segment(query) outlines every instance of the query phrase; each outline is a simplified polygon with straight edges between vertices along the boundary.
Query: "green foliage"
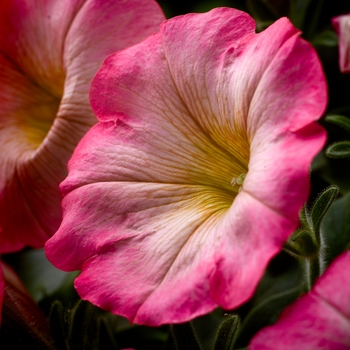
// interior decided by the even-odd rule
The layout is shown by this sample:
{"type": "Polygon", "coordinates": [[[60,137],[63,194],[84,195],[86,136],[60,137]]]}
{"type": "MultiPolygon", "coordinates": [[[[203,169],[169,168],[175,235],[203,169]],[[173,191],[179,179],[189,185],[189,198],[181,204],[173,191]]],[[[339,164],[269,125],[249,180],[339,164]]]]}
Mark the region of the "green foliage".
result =
{"type": "Polygon", "coordinates": [[[213,350],[233,350],[235,342],[238,332],[240,325],[240,319],[238,315],[234,314],[233,315],[227,314],[225,320],[221,324],[218,330],[213,350]]]}
{"type": "Polygon", "coordinates": [[[304,25],[306,18],[307,11],[312,1],[313,0],[291,0],[290,2],[290,6],[289,17],[292,22],[297,28],[302,29],[304,28],[304,25]]]}
{"type": "MultiPolygon", "coordinates": [[[[345,158],[350,157],[350,141],[340,141],[328,146],[325,152],[326,155],[331,158],[345,158]]],[[[325,119],[326,121],[334,124],[339,126],[349,133],[350,133],[350,122],[349,118],[346,117],[341,115],[328,115],[325,119]]]]}
{"type": "Polygon", "coordinates": [[[325,267],[324,254],[325,249],[324,242],[321,232],[321,226],[326,214],[337,196],[338,196],[339,190],[337,186],[329,186],[316,199],[310,209],[306,207],[301,211],[300,218],[300,226],[287,241],[284,246],[284,250],[293,256],[297,257],[301,262],[305,269],[305,276],[307,276],[307,286],[310,291],[316,279],[323,273],[325,267]]]}
{"type": "Polygon", "coordinates": [[[296,231],[285,244],[285,250],[289,252],[292,255],[299,258],[303,257],[307,257],[309,258],[317,256],[319,249],[319,244],[315,240],[314,235],[310,234],[310,231],[301,229],[296,231]]]}
{"type": "Polygon", "coordinates": [[[325,121],[332,123],[341,127],[349,133],[350,133],[350,122],[349,118],[346,117],[341,115],[328,115],[325,117],[325,121]]]}
{"type": "Polygon", "coordinates": [[[311,209],[311,214],[310,214],[312,225],[310,228],[315,234],[320,244],[320,226],[325,216],[333,202],[336,198],[338,196],[339,190],[337,186],[330,186],[325,190],[321,193],[315,201],[311,209]]]}
{"type": "Polygon", "coordinates": [[[350,157],[350,141],[341,141],[343,142],[338,142],[334,144],[329,146],[326,150],[326,154],[328,157],[335,158],[345,158],[350,157]]]}
{"type": "Polygon", "coordinates": [[[325,256],[326,261],[328,265],[332,261],[340,254],[350,247],[350,192],[341,198],[336,200],[332,205],[328,213],[323,222],[321,229],[325,247],[326,247],[325,256]]]}
{"type": "Polygon", "coordinates": [[[242,324],[239,332],[237,344],[244,343],[244,339],[250,339],[259,330],[265,326],[272,324],[276,322],[278,317],[285,307],[286,307],[300,296],[300,287],[298,286],[286,291],[270,296],[263,301],[258,305],[252,309],[244,320],[242,324]]]}
{"type": "Polygon", "coordinates": [[[72,274],[68,274],[55,268],[47,259],[43,249],[28,250],[28,249],[12,255],[9,261],[14,268],[31,295],[36,302],[40,302],[46,297],[52,294],[58,290],[72,274]]]}
{"type": "Polygon", "coordinates": [[[170,325],[171,336],[172,336],[174,343],[174,350],[203,350],[202,346],[199,340],[194,327],[192,323],[188,322],[189,323],[170,325]]]}

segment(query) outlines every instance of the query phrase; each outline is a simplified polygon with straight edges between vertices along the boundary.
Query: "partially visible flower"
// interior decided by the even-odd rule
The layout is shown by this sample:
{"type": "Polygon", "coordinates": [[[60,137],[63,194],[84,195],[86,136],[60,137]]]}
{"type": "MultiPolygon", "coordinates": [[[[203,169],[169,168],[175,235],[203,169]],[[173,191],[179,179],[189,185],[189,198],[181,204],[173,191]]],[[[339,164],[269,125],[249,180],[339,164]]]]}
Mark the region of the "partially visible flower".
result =
{"type": "Polygon", "coordinates": [[[0,224],[3,229],[3,235],[0,241],[0,252],[10,252],[28,245],[39,248],[57,229],[61,221],[61,197],[58,186],[67,174],[66,165],[77,143],[85,133],[96,121],[88,102],[88,92],[91,81],[106,56],[111,53],[139,42],[157,29],[164,17],[158,5],[152,0],[0,0],[0,165],[0,224]]]}
{"type": "Polygon", "coordinates": [[[12,269],[6,263],[0,263],[0,269],[3,269],[5,284],[3,304],[2,319],[0,338],[1,349],[14,349],[18,348],[35,349],[56,349],[50,334],[50,329],[48,320],[28,292],[20,279],[12,269]]]}
{"type": "Polygon", "coordinates": [[[310,162],[325,142],[325,131],[314,122],[323,113],[327,100],[325,79],[318,59],[311,45],[299,38],[299,33],[285,17],[257,35],[254,20],[244,12],[227,8],[217,8],[205,14],[191,14],[174,18],[163,23],[159,32],[139,44],[109,57],[92,83],[91,104],[100,122],[90,130],[77,147],[69,165],[69,176],[62,184],[64,216],[59,230],[46,244],[47,257],[58,267],[65,270],[83,269],[74,284],[82,298],[138,323],[153,325],[183,322],[211,311],[219,305],[228,310],[238,306],[251,296],[269,261],[281,249],[283,242],[298,225],[298,213],[308,196],[310,162]]]}
{"type": "Polygon", "coordinates": [[[339,41],[339,63],[341,72],[350,72],[350,14],[347,14],[332,18],[332,24],[338,35],[339,41]]]}
{"type": "Polygon", "coordinates": [[[350,251],[348,250],[336,259],[316,283],[310,293],[303,296],[283,312],[276,324],[261,330],[252,340],[248,348],[250,350],[261,350],[276,349],[297,350],[301,349],[316,350],[328,349],[335,350],[341,350],[350,349],[350,280],[349,276],[350,256],[350,251]]]}

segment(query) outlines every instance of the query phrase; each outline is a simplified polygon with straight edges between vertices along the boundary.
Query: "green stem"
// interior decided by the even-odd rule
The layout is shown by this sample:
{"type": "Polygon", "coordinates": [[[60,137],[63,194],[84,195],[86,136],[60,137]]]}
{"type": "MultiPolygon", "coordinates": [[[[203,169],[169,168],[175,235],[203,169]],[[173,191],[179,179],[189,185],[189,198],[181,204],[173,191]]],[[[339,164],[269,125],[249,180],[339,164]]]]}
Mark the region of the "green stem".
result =
{"type": "Polygon", "coordinates": [[[320,258],[318,254],[317,256],[305,260],[305,264],[307,276],[307,287],[309,291],[311,290],[316,280],[321,274],[322,273],[321,269],[320,258]]]}

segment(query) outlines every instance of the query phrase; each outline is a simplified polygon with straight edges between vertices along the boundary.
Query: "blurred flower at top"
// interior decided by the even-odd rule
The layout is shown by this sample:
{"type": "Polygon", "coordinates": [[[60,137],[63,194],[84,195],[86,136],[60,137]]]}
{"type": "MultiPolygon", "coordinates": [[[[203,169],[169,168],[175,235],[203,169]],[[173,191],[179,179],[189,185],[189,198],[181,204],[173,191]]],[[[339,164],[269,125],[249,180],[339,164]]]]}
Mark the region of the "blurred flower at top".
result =
{"type": "Polygon", "coordinates": [[[158,5],[152,0],[0,0],[0,165],[0,224],[4,230],[0,242],[0,251],[7,252],[18,250],[27,245],[39,248],[56,231],[61,221],[60,195],[58,185],[67,176],[66,165],[77,143],[86,132],[96,121],[88,102],[88,92],[91,80],[107,55],[139,42],[147,36],[156,31],[164,16],[158,5]]]}
{"type": "Polygon", "coordinates": [[[348,15],[343,15],[332,18],[332,24],[338,35],[339,41],[339,63],[341,72],[350,72],[350,14],[346,14],[348,15]]]}
{"type": "Polygon", "coordinates": [[[312,350],[341,350],[350,349],[350,281],[349,277],[350,255],[350,251],[348,250],[336,259],[316,283],[310,293],[303,296],[283,312],[276,324],[261,330],[252,340],[248,348],[250,350],[284,349],[289,350],[305,349],[312,350]]]}
{"type": "Polygon", "coordinates": [[[325,141],[325,132],[315,121],[324,111],[327,101],[326,84],[318,58],[311,45],[300,38],[298,30],[284,17],[257,35],[254,20],[246,13],[231,8],[218,8],[204,14],[190,14],[173,18],[163,23],[159,32],[141,43],[109,57],[93,81],[90,93],[92,107],[100,122],[91,129],[78,145],[69,164],[69,175],[61,186],[63,194],[63,221],[58,231],[46,244],[46,253],[51,263],[64,270],[83,269],[74,284],[81,297],[103,308],[124,316],[136,323],[152,325],[184,322],[211,311],[218,306],[231,310],[250,298],[270,259],[279,252],[284,242],[298,224],[298,214],[309,193],[309,165],[325,141]]]}

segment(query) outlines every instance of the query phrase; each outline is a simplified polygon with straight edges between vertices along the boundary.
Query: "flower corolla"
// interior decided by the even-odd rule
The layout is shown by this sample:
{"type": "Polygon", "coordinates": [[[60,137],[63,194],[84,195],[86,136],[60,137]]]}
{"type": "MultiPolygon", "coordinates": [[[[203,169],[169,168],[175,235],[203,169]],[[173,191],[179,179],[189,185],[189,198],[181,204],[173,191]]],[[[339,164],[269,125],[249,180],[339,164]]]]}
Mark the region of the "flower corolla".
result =
{"type": "Polygon", "coordinates": [[[0,252],[10,252],[18,250],[27,245],[39,248],[57,230],[61,221],[61,196],[58,185],[67,175],[67,163],[77,143],[90,127],[97,121],[90,107],[88,96],[89,87],[93,77],[108,54],[139,42],[158,29],[165,16],[154,0],[130,0],[126,1],[102,0],[0,0],[0,150],[0,224],[3,230],[0,240],[0,252]]]}
{"type": "Polygon", "coordinates": [[[261,33],[255,34],[255,21],[246,13],[231,8],[217,8],[207,13],[179,16],[163,22],[160,31],[139,44],[108,57],[92,83],[90,97],[92,108],[100,122],[91,129],[78,145],[69,164],[69,175],[61,185],[63,196],[63,220],[58,232],[46,243],[46,253],[51,263],[64,270],[83,270],[74,283],[80,296],[103,308],[124,316],[136,323],[152,325],[184,322],[215,309],[218,305],[226,309],[236,308],[251,296],[270,259],[279,252],[284,242],[298,224],[298,213],[308,196],[310,162],[325,142],[325,132],[315,121],[323,114],[327,100],[325,79],[317,56],[310,44],[300,38],[299,33],[286,18],[282,18],[261,33]]]}
{"type": "Polygon", "coordinates": [[[339,45],[339,64],[341,72],[345,73],[346,72],[350,72],[350,14],[346,14],[332,18],[332,23],[334,28],[338,35],[339,45]]]}
{"type": "Polygon", "coordinates": [[[284,310],[276,324],[261,330],[252,340],[248,348],[250,350],[261,350],[278,349],[295,350],[300,349],[317,350],[328,349],[341,350],[350,349],[350,306],[349,302],[350,298],[350,282],[348,270],[350,263],[350,251],[348,250],[337,258],[315,284],[310,293],[306,294],[285,310],[284,310]]]}

